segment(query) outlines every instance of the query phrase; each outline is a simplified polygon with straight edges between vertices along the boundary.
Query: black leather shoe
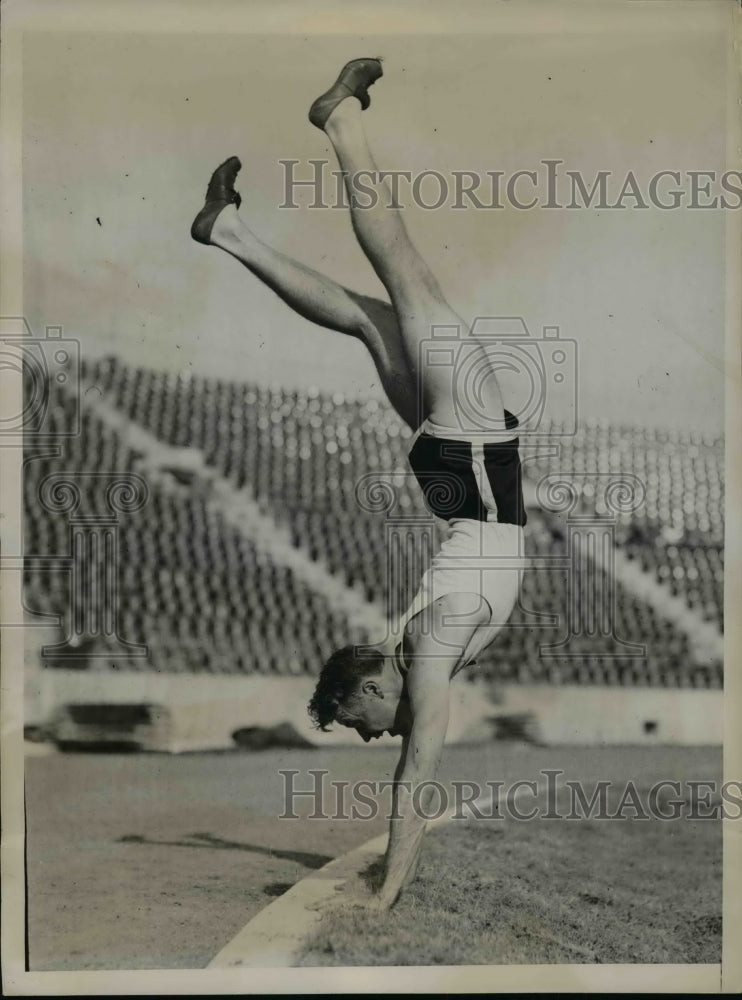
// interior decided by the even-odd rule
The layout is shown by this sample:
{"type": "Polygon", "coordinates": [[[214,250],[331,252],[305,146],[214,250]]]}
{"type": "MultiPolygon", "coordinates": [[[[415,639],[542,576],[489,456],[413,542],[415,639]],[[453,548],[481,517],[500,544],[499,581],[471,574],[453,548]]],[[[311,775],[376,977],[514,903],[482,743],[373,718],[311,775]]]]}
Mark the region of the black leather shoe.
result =
{"type": "Polygon", "coordinates": [[[209,246],[211,233],[215,219],[222,210],[229,204],[235,204],[238,209],[242,199],[238,192],[234,188],[234,184],[237,174],[241,168],[241,162],[238,157],[232,156],[218,167],[213,173],[208,186],[204,206],[195,218],[191,228],[191,235],[194,240],[209,246]]]}
{"type": "Polygon", "coordinates": [[[383,75],[380,58],[364,58],[351,61],[344,66],[332,87],[313,102],[309,112],[309,121],[323,131],[329,116],[341,101],[350,96],[354,96],[359,99],[363,110],[368,109],[370,102],[367,88],[383,75]]]}

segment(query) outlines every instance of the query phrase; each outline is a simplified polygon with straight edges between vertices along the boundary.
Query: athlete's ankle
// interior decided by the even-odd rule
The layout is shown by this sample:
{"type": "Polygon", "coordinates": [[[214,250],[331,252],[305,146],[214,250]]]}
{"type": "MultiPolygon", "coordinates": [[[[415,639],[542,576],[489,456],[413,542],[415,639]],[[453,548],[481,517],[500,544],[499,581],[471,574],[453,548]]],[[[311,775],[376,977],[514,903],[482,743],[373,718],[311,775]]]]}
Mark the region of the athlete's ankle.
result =
{"type": "Polygon", "coordinates": [[[351,122],[358,122],[362,108],[360,102],[354,95],[348,93],[348,97],[340,101],[330,114],[325,124],[324,128],[325,132],[329,135],[341,129],[351,122]]]}
{"type": "Polygon", "coordinates": [[[244,227],[242,221],[234,204],[229,204],[219,214],[215,220],[211,232],[211,242],[216,245],[229,244],[235,241],[239,236],[240,232],[244,227]]]}

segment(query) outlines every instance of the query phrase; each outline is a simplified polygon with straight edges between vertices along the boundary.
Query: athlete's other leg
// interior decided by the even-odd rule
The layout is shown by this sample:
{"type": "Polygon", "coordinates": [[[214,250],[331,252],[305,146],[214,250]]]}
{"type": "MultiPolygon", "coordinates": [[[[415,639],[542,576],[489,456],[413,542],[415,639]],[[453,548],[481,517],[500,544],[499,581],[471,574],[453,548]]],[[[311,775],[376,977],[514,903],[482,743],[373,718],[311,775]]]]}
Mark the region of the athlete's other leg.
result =
{"type": "MultiPolygon", "coordinates": [[[[468,333],[468,327],[446,301],[436,279],[410,239],[399,208],[393,207],[392,191],[388,182],[381,178],[366,138],[361,119],[361,104],[350,96],[340,102],[326,120],[324,128],[334,147],[341,167],[345,172],[354,230],[362,248],[388,292],[396,312],[408,365],[418,383],[423,411],[420,418],[428,416],[441,425],[457,427],[457,420],[453,366],[420,365],[420,345],[431,338],[433,326],[459,327],[464,338],[468,333]],[[362,173],[364,189],[373,191],[373,196],[358,202],[350,176],[362,173]]],[[[484,382],[487,399],[481,401],[496,425],[502,426],[504,404],[493,372],[484,382]]],[[[482,351],[470,342],[468,350],[482,351]]]]}
{"type": "Polygon", "coordinates": [[[362,340],[370,352],[384,389],[392,405],[406,423],[415,429],[416,407],[414,395],[415,382],[408,369],[405,355],[400,346],[400,338],[395,311],[389,303],[350,290],[315,270],[272,248],[257,237],[243,221],[234,206],[228,206],[217,218],[212,231],[212,242],[235,257],[272,290],[297,313],[315,324],[356,337],[362,340]]]}
{"type": "Polygon", "coordinates": [[[241,201],[234,191],[233,182],[239,167],[239,160],[233,158],[220,166],[213,176],[205,207],[197,217],[192,230],[195,239],[219,247],[232,255],[269,287],[296,312],[316,324],[361,339],[370,352],[384,389],[392,405],[406,423],[416,430],[416,417],[419,409],[415,397],[416,382],[408,369],[395,311],[389,303],[350,290],[309,267],[274,249],[259,239],[246,224],[237,209],[241,201]]]}

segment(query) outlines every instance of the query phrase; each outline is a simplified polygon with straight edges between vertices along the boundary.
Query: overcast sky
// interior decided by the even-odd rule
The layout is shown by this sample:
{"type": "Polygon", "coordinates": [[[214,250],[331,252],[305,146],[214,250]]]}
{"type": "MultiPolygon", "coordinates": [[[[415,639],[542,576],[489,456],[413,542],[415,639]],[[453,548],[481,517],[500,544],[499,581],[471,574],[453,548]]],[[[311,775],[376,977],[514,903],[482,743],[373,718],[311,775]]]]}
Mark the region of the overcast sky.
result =
{"type": "MultiPolygon", "coordinates": [[[[617,193],[629,169],[645,187],[658,170],[725,170],[725,75],[723,38],[720,34],[486,35],[386,36],[31,34],[24,40],[24,228],[26,313],[38,331],[54,323],[82,340],[85,354],[114,350],[130,363],[226,377],[381,394],[376,375],[360,344],[314,326],[296,316],[233,259],[191,242],[188,231],[213,167],[231,153],[242,157],[242,210],[262,239],[361,292],[383,293],[353,237],[347,211],[309,208],[306,192],[297,211],[282,209],[284,173],[280,159],[298,159],[306,176],[309,159],[331,156],[328,141],[306,121],[310,100],[328,86],[345,60],[360,55],[384,55],[384,77],[371,89],[372,107],[364,119],[381,168],[422,172],[540,170],[539,161],[556,157],[591,180],[599,169],[613,171],[608,189],[617,193]]],[[[424,211],[409,205],[407,225],[460,315],[522,316],[536,337],[545,324],[579,343],[578,389],[582,413],[622,421],[720,428],[723,422],[724,220],[722,211],[482,209],[424,211]]]]}

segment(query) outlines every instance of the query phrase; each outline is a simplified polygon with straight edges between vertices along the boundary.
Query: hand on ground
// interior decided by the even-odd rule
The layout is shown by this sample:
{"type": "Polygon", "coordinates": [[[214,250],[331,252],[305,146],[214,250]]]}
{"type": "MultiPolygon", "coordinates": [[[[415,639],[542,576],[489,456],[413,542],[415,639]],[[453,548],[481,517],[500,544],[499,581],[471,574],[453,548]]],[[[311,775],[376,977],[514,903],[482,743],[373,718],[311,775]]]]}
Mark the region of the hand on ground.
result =
{"type": "Polygon", "coordinates": [[[335,887],[332,895],[310,906],[310,908],[321,913],[334,913],[342,911],[359,911],[382,912],[389,908],[381,903],[381,897],[371,891],[366,882],[360,879],[349,879],[344,883],[335,887]]]}

